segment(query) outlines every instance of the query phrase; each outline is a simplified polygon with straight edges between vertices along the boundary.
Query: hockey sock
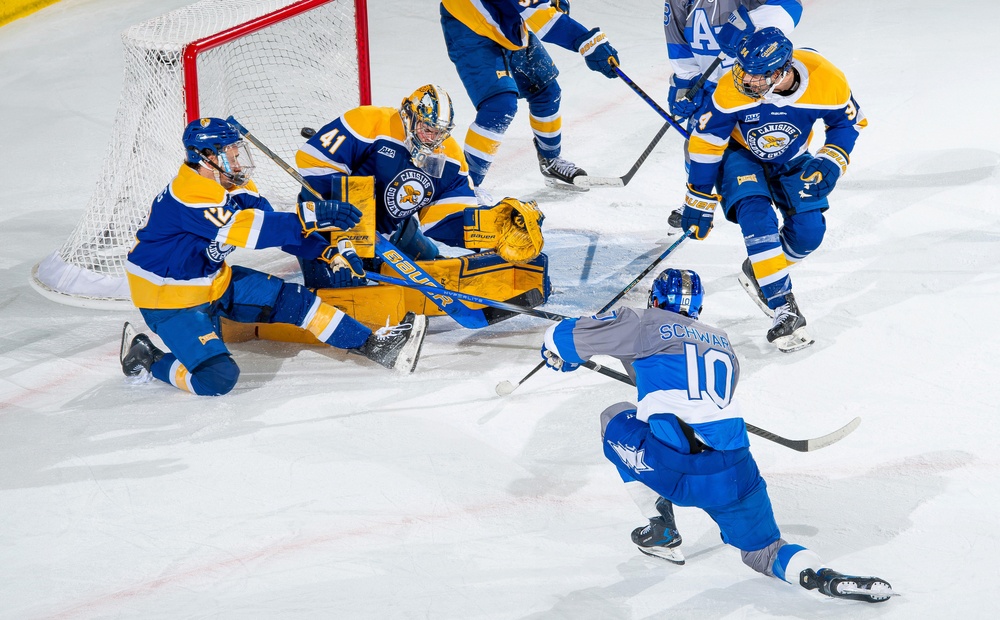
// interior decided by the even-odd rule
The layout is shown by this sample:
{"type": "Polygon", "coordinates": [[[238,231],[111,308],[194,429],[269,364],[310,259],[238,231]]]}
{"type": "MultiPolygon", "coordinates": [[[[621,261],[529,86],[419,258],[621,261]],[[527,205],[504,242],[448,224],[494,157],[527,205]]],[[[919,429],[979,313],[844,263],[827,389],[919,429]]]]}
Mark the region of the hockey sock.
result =
{"type": "Polygon", "coordinates": [[[799,576],[802,571],[808,568],[818,571],[823,566],[822,561],[815,552],[796,544],[784,544],[778,551],[771,568],[774,576],[793,585],[799,585],[799,576]]]}
{"type": "Polygon", "coordinates": [[[642,513],[647,519],[651,519],[661,516],[657,508],[657,502],[660,498],[659,494],[648,487],[644,484],[638,481],[630,481],[625,483],[626,488],[635,503],[642,513]]]}
{"type": "Polygon", "coordinates": [[[469,168],[469,175],[476,187],[480,186],[503,140],[503,136],[513,119],[517,109],[517,97],[513,92],[503,92],[488,98],[479,105],[474,123],[470,126],[466,135],[464,151],[469,168]]]}
{"type": "Polygon", "coordinates": [[[789,262],[783,249],[778,227],[777,217],[768,199],[762,196],[754,195],[740,199],[734,206],[738,222],[741,227],[748,255],[751,261],[755,277],[771,309],[775,309],[784,304],[784,296],[791,291],[791,282],[787,271],[793,263],[789,262]]]}
{"type": "Polygon", "coordinates": [[[354,349],[363,345],[372,331],[358,321],[331,305],[321,302],[318,297],[299,326],[311,332],[320,340],[333,347],[344,349],[354,349]]]}
{"type": "Polygon", "coordinates": [[[529,121],[536,140],[536,146],[541,156],[547,159],[557,158],[561,153],[561,115],[559,111],[561,92],[557,82],[553,80],[541,90],[528,96],[530,117],[529,121]]]}

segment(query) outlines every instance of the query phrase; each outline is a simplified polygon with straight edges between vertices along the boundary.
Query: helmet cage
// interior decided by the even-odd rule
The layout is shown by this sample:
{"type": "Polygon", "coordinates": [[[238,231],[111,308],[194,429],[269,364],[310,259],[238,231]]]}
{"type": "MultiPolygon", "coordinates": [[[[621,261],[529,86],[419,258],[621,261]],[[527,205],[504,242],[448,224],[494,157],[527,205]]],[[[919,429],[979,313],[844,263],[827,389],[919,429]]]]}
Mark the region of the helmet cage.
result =
{"type": "MultiPolygon", "coordinates": [[[[415,165],[423,169],[449,136],[454,126],[454,113],[450,97],[446,91],[436,85],[425,85],[415,91],[411,96],[404,100],[400,108],[400,116],[406,132],[405,145],[415,165]]],[[[439,163],[443,166],[443,161],[439,163]]]]}
{"type": "Polygon", "coordinates": [[[671,268],[660,273],[654,281],[651,287],[648,302],[648,307],[655,307],[685,315],[697,319],[701,311],[704,292],[700,278],[697,273],[691,270],[680,270],[671,268]]]}

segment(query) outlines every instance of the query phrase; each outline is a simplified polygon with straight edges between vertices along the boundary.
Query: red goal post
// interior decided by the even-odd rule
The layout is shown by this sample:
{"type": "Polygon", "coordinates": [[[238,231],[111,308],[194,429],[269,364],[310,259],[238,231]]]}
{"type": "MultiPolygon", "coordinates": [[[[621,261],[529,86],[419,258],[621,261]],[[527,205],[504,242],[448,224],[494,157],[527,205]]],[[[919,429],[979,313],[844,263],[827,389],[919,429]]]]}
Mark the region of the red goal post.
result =
{"type": "MultiPolygon", "coordinates": [[[[290,160],[303,140],[298,132],[302,126],[320,126],[350,108],[371,103],[370,72],[366,0],[203,0],[128,28],[122,35],[125,60],[122,92],[102,172],[80,223],[61,248],[51,253],[32,270],[31,285],[49,299],[76,306],[113,309],[131,307],[123,263],[139,229],[144,223],[153,200],[174,176],[185,155],[179,138],[186,123],[202,116],[235,117],[277,153],[290,160]]],[[[276,208],[291,208],[299,188],[292,179],[266,157],[255,158],[255,183],[276,208]]]]}

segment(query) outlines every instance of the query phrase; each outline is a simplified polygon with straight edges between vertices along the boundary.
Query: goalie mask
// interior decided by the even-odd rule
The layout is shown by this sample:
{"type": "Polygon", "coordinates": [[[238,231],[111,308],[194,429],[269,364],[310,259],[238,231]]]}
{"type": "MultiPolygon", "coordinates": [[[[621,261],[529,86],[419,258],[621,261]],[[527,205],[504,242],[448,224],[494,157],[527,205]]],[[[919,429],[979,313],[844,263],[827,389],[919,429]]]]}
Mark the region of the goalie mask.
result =
{"type": "Polygon", "coordinates": [[[444,152],[439,152],[444,141],[449,137],[454,125],[454,113],[450,97],[444,89],[435,85],[424,85],[402,102],[399,112],[406,134],[405,145],[414,164],[435,178],[441,178],[446,160],[444,152]]]}
{"type": "Polygon", "coordinates": [[[253,160],[249,149],[238,130],[225,120],[214,118],[200,118],[189,123],[183,134],[182,139],[187,155],[186,161],[193,166],[207,166],[216,172],[216,180],[225,187],[242,186],[249,181],[254,169],[253,160]]]}
{"type": "Polygon", "coordinates": [[[681,270],[670,268],[660,273],[651,286],[648,303],[648,307],[655,307],[681,314],[697,319],[701,310],[704,292],[699,275],[691,270],[681,270]]]}
{"type": "Polygon", "coordinates": [[[739,92],[754,99],[761,99],[772,91],[775,85],[779,83],[791,69],[791,60],[794,46],[779,28],[767,27],[746,36],[740,41],[732,73],[735,86],[739,92]]]}

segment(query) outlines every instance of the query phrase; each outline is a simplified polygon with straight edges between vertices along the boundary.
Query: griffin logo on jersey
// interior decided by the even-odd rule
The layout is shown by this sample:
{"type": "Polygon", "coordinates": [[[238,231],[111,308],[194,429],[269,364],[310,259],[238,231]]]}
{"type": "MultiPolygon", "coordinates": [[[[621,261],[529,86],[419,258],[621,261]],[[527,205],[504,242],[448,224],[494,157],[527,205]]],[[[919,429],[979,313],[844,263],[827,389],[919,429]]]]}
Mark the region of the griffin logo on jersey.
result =
{"type": "Polygon", "coordinates": [[[748,147],[759,159],[767,161],[778,157],[787,149],[789,145],[801,135],[800,131],[795,125],[788,123],[768,123],[760,127],[748,130],[745,137],[748,147]]]}
{"type": "Polygon", "coordinates": [[[430,176],[418,169],[406,169],[399,173],[385,188],[384,201],[387,210],[391,216],[398,219],[407,217],[430,203],[434,194],[434,186],[430,176]]]}

